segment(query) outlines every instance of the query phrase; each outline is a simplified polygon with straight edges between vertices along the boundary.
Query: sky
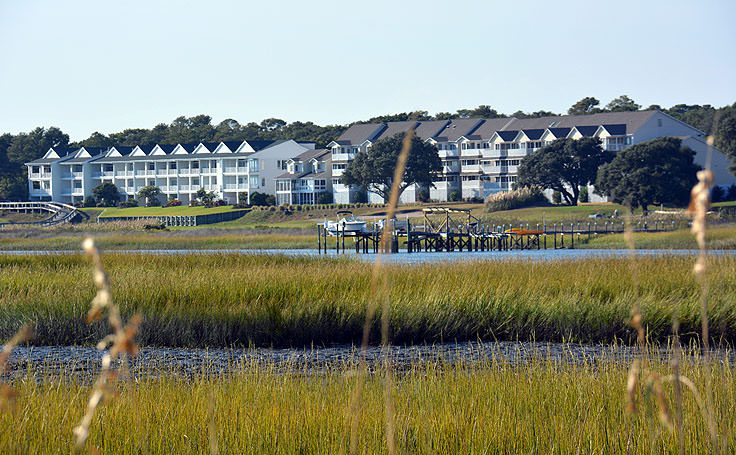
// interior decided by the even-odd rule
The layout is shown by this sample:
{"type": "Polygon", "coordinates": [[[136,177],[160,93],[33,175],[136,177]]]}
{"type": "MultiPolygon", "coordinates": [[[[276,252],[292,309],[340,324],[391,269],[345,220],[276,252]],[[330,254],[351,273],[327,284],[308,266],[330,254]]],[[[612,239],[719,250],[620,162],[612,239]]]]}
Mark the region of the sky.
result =
{"type": "Polygon", "coordinates": [[[230,117],[244,123],[273,117],[327,124],[344,124],[378,115],[420,110],[436,113],[487,104],[501,112],[546,110],[561,113],[582,97],[595,96],[603,104],[625,93],[641,105],[710,104],[718,107],[736,102],[736,2],[731,0],[669,1],[640,0],[594,1],[400,1],[154,1],[70,1],[0,0],[0,132],[19,133],[40,126],[56,126],[78,141],[97,131],[107,134],[129,128],[149,128],[183,115],[209,114],[215,124],[230,117]]]}

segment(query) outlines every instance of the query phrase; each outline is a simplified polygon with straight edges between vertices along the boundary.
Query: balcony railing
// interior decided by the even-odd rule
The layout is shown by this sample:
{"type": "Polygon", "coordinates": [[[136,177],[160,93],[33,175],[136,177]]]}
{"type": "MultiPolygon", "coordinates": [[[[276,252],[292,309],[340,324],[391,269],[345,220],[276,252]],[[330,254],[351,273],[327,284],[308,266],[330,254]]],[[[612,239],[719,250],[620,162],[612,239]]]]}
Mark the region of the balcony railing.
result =
{"type": "Polygon", "coordinates": [[[454,150],[438,150],[439,157],[441,158],[454,157],[458,157],[459,155],[458,150],[456,149],[454,150]]]}

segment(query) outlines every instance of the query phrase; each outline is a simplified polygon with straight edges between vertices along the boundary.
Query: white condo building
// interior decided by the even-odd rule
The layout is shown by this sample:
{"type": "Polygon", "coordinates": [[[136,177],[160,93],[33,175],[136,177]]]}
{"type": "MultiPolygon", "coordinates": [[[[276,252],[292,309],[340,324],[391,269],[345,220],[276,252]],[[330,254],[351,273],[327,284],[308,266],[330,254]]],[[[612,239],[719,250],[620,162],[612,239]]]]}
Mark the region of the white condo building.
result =
{"type": "Polygon", "coordinates": [[[51,149],[40,159],[27,163],[30,200],[50,200],[69,203],[79,202],[92,195],[92,189],[104,182],[114,183],[124,198],[135,198],[141,188],[151,185],[158,186],[166,197],[179,199],[187,205],[200,188],[213,192],[228,203],[235,203],[255,192],[275,194],[275,177],[282,173],[287,160],[315,148],[313,143],[298,143],[292,140],[249,141],[185,144],[160,144],[149,146],[115,146],[108,148],[83,147],[74,149],[66,148],[51,149]]]}
{"type": "MultiPolygon", "coordinates": [[[[455,196],[461,199],[484,198],[496,192],[510,190],[516,180],[518,167],[521,159],[556,139],[569,138],[596,137],[600,139],[604,150],[619,151],[631,145],[661,137],[672,136],[681,139],[683,144],[696,152],[695,163],[705,166],[707,151],[705,133],[658,110],[629,112],[615,112],[578,116],[556,116],[526,119],[509,118],[483,119],[468,118],[440,121],[411,121],[353,125],[339,138],[327,145],[332,153],[333,187],[335,202],[352,202],[356,189],[339,184],[339,175],[359,151],[366,149],[378,140],[414,128],[416,136],[436,146],[443,163],[443,169],[430,189],[430,200],[446,201],[455,196]]],[[[717,186],[736,183],[736,178],[729,170],[730,160],[723,154],[714,149],[711,164],[717,186]]],[[[402,195],[402,202],[415,202],[415,188],[409,188],[402,195]]],[[[591,192],[591,200],[601,199],[591,192]]],[[[371,200],[377,200],[377,195],[371,195],[371,200]]]]}
{"type": "MultiPolygon", "coordinates": [[[[42,158],[28,163],[30,200],[49,200],[72,203],[81,201],[92,194],[92,189],[103,182],[114,183],[125,198],[133,198],[143,186],[157,185],[166,196],[188,203],[199,188],[214,192],[229,204],[241,201],[256,191],[276,196],[277,204],[316,204],[320,193],[331,193],[333,203],[354,203],[358,188],[343,186],[339,177],[359,152],[366,151],[375,141],[414,129],[419,138],[436,146],[442,162],[442,169],[429,189],[429,199],[437,201],[460,199],[483,199],[494,193],[513,189],[521,159],[558,138],[597,137],[606,150],[619,151],[634,144],[672,135],[696,152],[695,163],[704,166],[708,149],[703,132],[660,111],[646,111],[603,113],[580,116],[557,116],[528,119],[506,118],[390,122],[353,125],[324,149],[315,150],[314,143],[299,143],[292,140],[227,142],[102,148],[50,149],[42,158]]],[[[729,170],[730,160],[715,149],[710,162],[716,184],[724,186],[736,183],[736,178],[729,170]]],[[[402,193],[400,202],[416,202],[417,188],[411,186],[402,193]]],[[[369,193],[369,202],[384,202],[377,194],[369,193]]],[[[603,200],[590,190],[591,201],[603,200]]]]}

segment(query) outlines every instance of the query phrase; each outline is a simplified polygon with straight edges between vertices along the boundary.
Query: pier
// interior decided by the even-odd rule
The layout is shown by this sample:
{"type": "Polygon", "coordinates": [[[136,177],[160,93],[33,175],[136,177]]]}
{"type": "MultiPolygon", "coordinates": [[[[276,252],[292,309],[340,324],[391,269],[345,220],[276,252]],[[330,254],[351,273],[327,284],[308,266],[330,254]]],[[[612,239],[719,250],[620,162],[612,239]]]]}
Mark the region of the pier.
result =
{"type": "MultiPolygon", "coordinates": [[[[611,220],[570,223],[506,224],[485,224],[471,214],[469,210],[444,207],[423,208],[423,222],[413,224],[408,217],[403,221],[389,220],[388,232],[390,236],[385,253],[398,253],[403,244],[407,253],[432,252],[510,251],[514,250],[565,249],[574,248],[581,238],[589,239],[594,235],[621,233],[625,232],[625,222],[621,220],[611,220]]],[[[365,231],[353,232],[337,230],[332,232],[322,225],[318,225],[318,251],[325,254],[330,250],[345,252],[347,248],[359,253],[378,253],[384,233],[383,224],[387,220],[382,220],[365,231]]],[[[676,230],[676,222],[654,221],[637,223],[631,227],[634,232],[658,232],[676,230]]]]}

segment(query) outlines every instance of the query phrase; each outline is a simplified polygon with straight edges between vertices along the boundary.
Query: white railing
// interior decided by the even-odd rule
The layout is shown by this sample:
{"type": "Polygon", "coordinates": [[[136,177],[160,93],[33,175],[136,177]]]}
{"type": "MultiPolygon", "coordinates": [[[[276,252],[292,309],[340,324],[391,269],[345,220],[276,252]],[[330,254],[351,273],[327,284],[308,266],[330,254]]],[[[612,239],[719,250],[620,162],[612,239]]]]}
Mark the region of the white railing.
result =
{"type": "Polygon", "coordinates": [[[454,157],[458,157],[459,156],[458,151],[457,149],[453,150],[438,150],[438,155],[439,153],[440,158],[454,157]]]}
{"type": "Polygon", "coordinates": [[[235,167],[225,167],[224,170],[225,173],[236,173],[237,168],[235,167]]]}

